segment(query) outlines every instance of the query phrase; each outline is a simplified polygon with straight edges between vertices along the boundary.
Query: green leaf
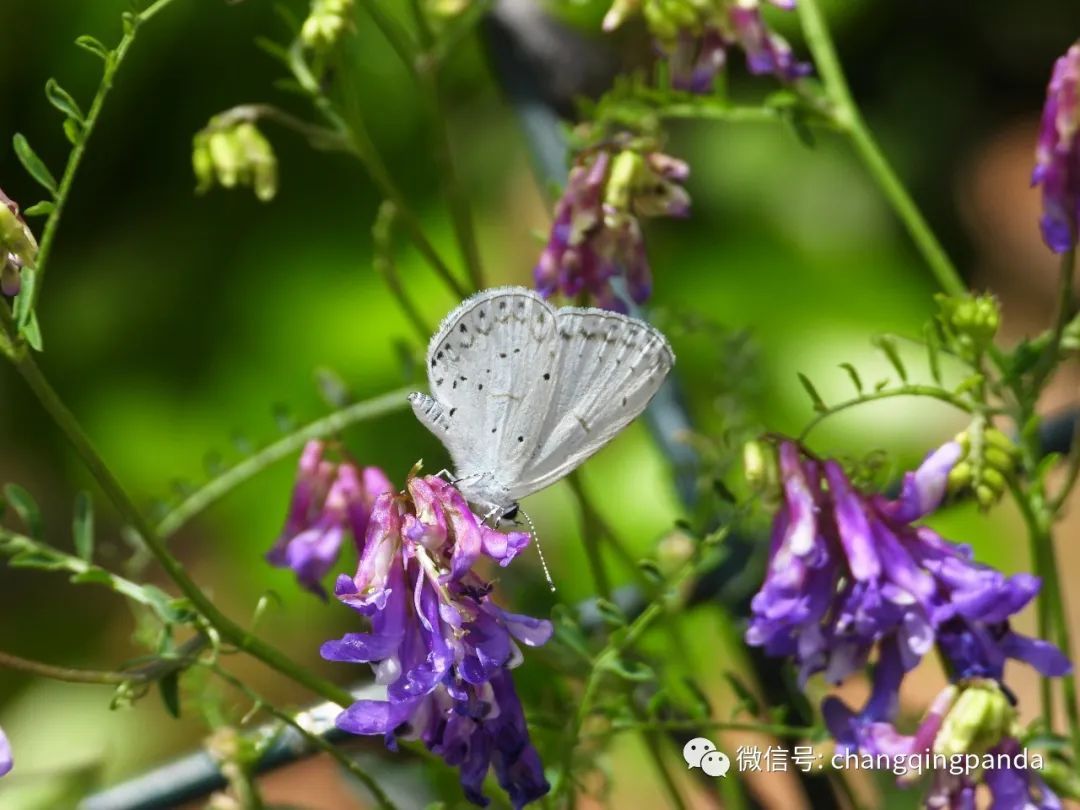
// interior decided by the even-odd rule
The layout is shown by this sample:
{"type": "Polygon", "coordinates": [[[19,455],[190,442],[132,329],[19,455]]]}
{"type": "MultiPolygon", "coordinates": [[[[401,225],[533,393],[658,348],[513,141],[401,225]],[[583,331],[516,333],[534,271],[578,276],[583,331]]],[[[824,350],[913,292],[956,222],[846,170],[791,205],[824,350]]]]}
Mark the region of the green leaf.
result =
{"type": "Polygon", "coordinates": [[[83,140],[83,125],[74,119],[68,118],[63,123],[63,130],[68,140],[73,146],[77,146],[83,140]]]}
{"type": "Polygon", "coordinates": [[[74,584],[93,584],[102,585],[112,588],[116,585],[117,581],[110,573],[100,568],[94,567],[84,571],[74,574],[69,580],[74,584]]]}
{"type": "Polygon", "coordinates": [[[112,51],[94,37],[89,35],[82,35],[75,39],[75,45],[97,56],[107,62],[111,60],[112,56],[112,51]]]}
{"type": "Polygon", "coordinates": [[[49,78],[46,83],[45,88],[46,97],[53,106],[68,117],[81,124],[85,122],[85,117],[80,107],[73,97],[53,78],[49,78]]]}
{"type": "Polygon", "coordinates": [[[76,496],[73,523],[73,535],[76,552],[81,559],[90,562],[93,556],[94,544],[94,525],[93,502],[88,492],[81,492],[76,496]]]}
{"type": "Polygon", "coordinates": [[[28,535],[35,539],[41,539],[43,532],[43,524],[40,511],[34,499],[26,489],[14,483],[9,483],[3,489],[4,499],[10,504],[26,527],[28,535]]]}
{"type": "Polygon", "coordinates": [[[42,201],[31,206],[22,212],[24,216],[34,217],[35,216],[44,216],[54,213],[56,206],[52,201],[42,201]]]}
{"type": "Polygon", "coordinates": [[[45,164],[35,153],[25,137],[20,133],[16,133],[13,138],[13,145],[16,155],[23,166],[32,177],[56,198],[58,191],[57,182],[45,164]]]}
{"type": "Polygon", "coordinates": [[[861,379],[855,367],[850,363],[840,363],[840,367],[845,370],[852,381],[858,395],[863,395],[863,387],[861,379]]]}
{"type": "Polygon", "coordinates": [[[43,351],[43,342],[36,313],[31,312],[26,323],[20,326],[20,333],[34,350],[38,352],[43,351]]]}
{"type": "Polygon", "coordinates": [[[158,681],[159,692],[166,709],[172,717],[179,719],[180,715],[179,671],[172,671],[158,681]]]}
{"type": "Polygon", "coordinates": [[[752,716],[760,715],[761,707],[755,695],[742,681],[739,676],[730,671],[724,671],[722,675],[738,698],[738,703],[731,712],[733,717],[745,710],[752,716]]]}
{"type": "Polygon", "coordinates": [[[905,383],[909,380],[906,369],[903,364],[895,344],[892,338],[885,336],[879,336],[873,342],[886,356],[890,363],[896,371],[901,381],[905,383]]]}
{"type": "Polygon", "coordinates": [[[940,365],[940,355],[941,345],[936,330],[929,324],[925,330],[925,342],[927,350],[929,368],[932,378],[938,385],[942,385],[942,377],[940,365]]]}
{"type": "Polygon", "coordinates": [[[606,669],[627,681],[638,682],[648,682],[654,680],[656,676],[654,670],[646,663],[640,661],[628,662],[616,657],[606,663],[606,669]]]}
{"type": "Polygon", "coordinates": [[[800,382],[813,403],[814,410],[820,412],[828,411],[828,407],[817,391],[813,384],[806,375],[800,372],[797,375],[800,382]]]}
{"type": "Polygon", "coordinates": [[[615,627],[624,626],[627,621],[626,617],[622,610],[612,602],[602,598],[598,598],[595,603],[595,607],[601,618],[608,624],[615,627]]]}

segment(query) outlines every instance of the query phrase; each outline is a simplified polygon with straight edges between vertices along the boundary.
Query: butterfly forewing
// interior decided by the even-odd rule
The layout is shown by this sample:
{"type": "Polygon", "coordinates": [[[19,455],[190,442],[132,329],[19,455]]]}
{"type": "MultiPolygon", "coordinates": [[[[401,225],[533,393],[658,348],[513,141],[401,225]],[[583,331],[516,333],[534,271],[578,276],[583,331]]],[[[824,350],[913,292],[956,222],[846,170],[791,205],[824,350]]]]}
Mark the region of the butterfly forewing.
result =
{"type": "Polygon", "coordinates": [[[559,363],[553,377],[558,381],[551,403],[537,432],[540,439],[520,477],[510,484],[511,496],[516,500],[549,485],[567,474],[600,449],[642,412],[665,379],[674,362],[673,352],[662,334],[647,323],[613,312],[596,309],[563,308],[557,311],[559,363]]]}
{"type": "Polygon", "coordinates": [[[448,316],[429,344],[427,360],[428,374],[433,402],[422,396],[413,400],[414,410],[423,423],[444,442],[461,477],[490,472],[501,481],[517,481],[542,438],[537,428],[543,422],[553,396],[559,345],[555,312],[539,295],[521,288],[495,288],[468,299],[448,316]]]}

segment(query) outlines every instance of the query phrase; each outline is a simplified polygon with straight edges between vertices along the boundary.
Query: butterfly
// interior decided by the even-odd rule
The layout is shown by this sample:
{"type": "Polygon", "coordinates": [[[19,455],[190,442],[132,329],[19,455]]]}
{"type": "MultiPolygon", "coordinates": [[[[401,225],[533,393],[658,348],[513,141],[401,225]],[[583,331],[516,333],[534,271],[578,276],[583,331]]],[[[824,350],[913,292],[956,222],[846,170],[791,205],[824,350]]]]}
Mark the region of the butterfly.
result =
{"type": "Polygon", "coordinates": [[[511,520],[517,515],[519,500],[560,480],[603,447],[644,410],[674,365],[674,353],[663,334],[647,322],[608,310],[572,307],[555,308],[534,291],[519,287],[500,287],[483,291],[462,302],[444,320],[428,345],[426,363],[431,395],[414,392],[408,398],[417,417],[447,448],[455,468],[455,485],[479,514],[511,520]]]}

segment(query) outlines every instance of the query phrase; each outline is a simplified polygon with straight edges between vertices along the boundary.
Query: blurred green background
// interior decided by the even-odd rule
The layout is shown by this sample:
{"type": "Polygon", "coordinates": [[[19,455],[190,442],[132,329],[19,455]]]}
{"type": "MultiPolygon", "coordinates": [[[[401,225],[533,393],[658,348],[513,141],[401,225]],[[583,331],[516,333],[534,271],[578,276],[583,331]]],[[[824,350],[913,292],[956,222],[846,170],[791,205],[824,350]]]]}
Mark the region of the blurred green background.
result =
{"type": "MultiPolygon", "coordinates": [[[[334,368],[360,399],[416,381],[408,353],[421,348],[371,267],[370,226],[380,200],[362,170],[345,156],[316,153],[294,134],[266,125],[282,164],[280,197],[266,206],[245,192],[193,195],[190,138],[213,114],[240,102],[271,101],[305,114],[298,101],[273,89],[280,67],[252,43],[257,35],[284,41],[290,34],[270,3],[179,0],[141,31],[91,143],[52,260],[39,311],[47,348],[41,364],[122,481],[147,506],[204,480],[207,453],[237,460],[231,437],[240,433],[257,446],[276,438],[275,407],[304,422],[325,412],[312,377],[316,367],[334,368]]],[[[932,280],[846,143],[822,132],[809,150],[788,131],[768,125],[679,124],[667,150],[690,161],[694,217],[648,228],[658,308],[670,322],[704,320],[752,334],[751,360],[734,364],[721,357],[708,331],[675,330],[680,374],[702,433],[724,430],[733,391],[749,424],[796,433],[812,413],[794,373],[807,372],[828,399],[849,395],[840,362],[853,361],[871,381],[890,373],[868,339],[884,330],[917,334],[931,312],[932,280]]],[[[880,140],[973,284],[1002,291],[1010,335],[1036,330],[1050,311],[1049,261],[1037,242],[1034,200],[1026,186],[1036,119],[1052,62],[1080,32],[1080,12],[1074,0],[948,4],[895,0],[827,2],[851,82],[880,140]]],[[[318,603],[261,560],[282,523],[294,466],[291,458],[247,484],[184,529],[170,545],[230,615],[243,620],[268,589],[282,597],[261,623],[263,632],[298,659],[341,681],[357,673],[319,661],[318,645],[352,627],[348,610],[318,603]]],[[[58,116],[41,93],[50,75],[86,103],[98,81],[99,62],[70,43],[84,32],[115,43],[125,1],[3,0],[0,11],[0,188],[26,208],[41,196],[6,144],[21,131],[58,174],[67,151],[58,116]]],[[[471,42],[452,58],[447,82],[452,139],[475,210],[488,283],[529,283],[548,215],[514,117],[490,75],[481,49],[471,42]]],[[[109,712],[107,689],[36,682],[0,671],[0,723],[14,739],[22,782],[100,761],[110,782],[195,745],[204,727],[192,716],[173,722],[154,695],[128,710],[109,712]]],[[[0,649],[58,664],[112,669],[138,654],[130,613],[117,597],[40,572],[0,570],[0,649]]],[[[361,13],[347,63],[373,137],[442,252],[457,261],[431,150],[431,128],[408,76],[361,13]]],[[[44,506],[51,541],[68,548],[71,500],[90,479],[9,368],[0,365],[0,480],[21,482],[44,506]]],[[[680,514],[666,471],[643,429],[637,426],[585,468],[586,485],[605,514],[643,554],[680,514]]],[[[881,446],[908,464],[962,426],[953,414],[922,402],[892,401],[838,417],[813,436],[819,450],[860,454],[881,446]]],[[[398,482],[421,456],[430,472],[445,466],[443,450],[405,411],[350,430],[347,444],[363,463],[382,465],[398,482]]],[[[529,503],[564,602],[591,594],[571,499],[559,485],[529,503]]],[[[976,542],[984,559],[1011,569],[1026,565],[1022,543],[1001,543],[1016,523],[956,512],[944,519],[954,536],[976,542]]],[[[401,238],[400,270],[432,324],[455,303],[401,238]]],[[[552,604],[534,570],[505,576],[504,601],[544,614],[552,604]]],[[[99,498],[101,562],[119,567],[129,554],[110,510],[99,498]]],[[[257,665],[238,661],[237,667],[272,698],[300,703],[309,697],[257,665]]],[[[732,93],[751,100],[773,88],[770,79],[750,80],[734,55],[732,93]]],[[[803,53],[793,19],[775,18],[803,53]]],[[[0,805],[19,786],[14,778],[0,785],[0,805]]]]}

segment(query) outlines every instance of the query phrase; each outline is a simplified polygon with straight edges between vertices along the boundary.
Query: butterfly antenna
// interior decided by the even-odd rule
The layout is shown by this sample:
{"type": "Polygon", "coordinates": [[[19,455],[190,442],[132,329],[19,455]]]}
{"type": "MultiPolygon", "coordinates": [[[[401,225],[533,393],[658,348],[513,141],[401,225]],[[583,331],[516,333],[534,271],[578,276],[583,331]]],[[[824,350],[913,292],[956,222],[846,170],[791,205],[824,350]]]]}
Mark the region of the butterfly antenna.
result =
{"type": "Polygon", "coordinates": [[[556,591],[556,587],[553,581],[541,548],[535,526],[528,514],[523,510],[519,511],[529,527],[533,542],[538,554],[546,580],[550,587],[550,591],[554,593],[556,591]]]}

